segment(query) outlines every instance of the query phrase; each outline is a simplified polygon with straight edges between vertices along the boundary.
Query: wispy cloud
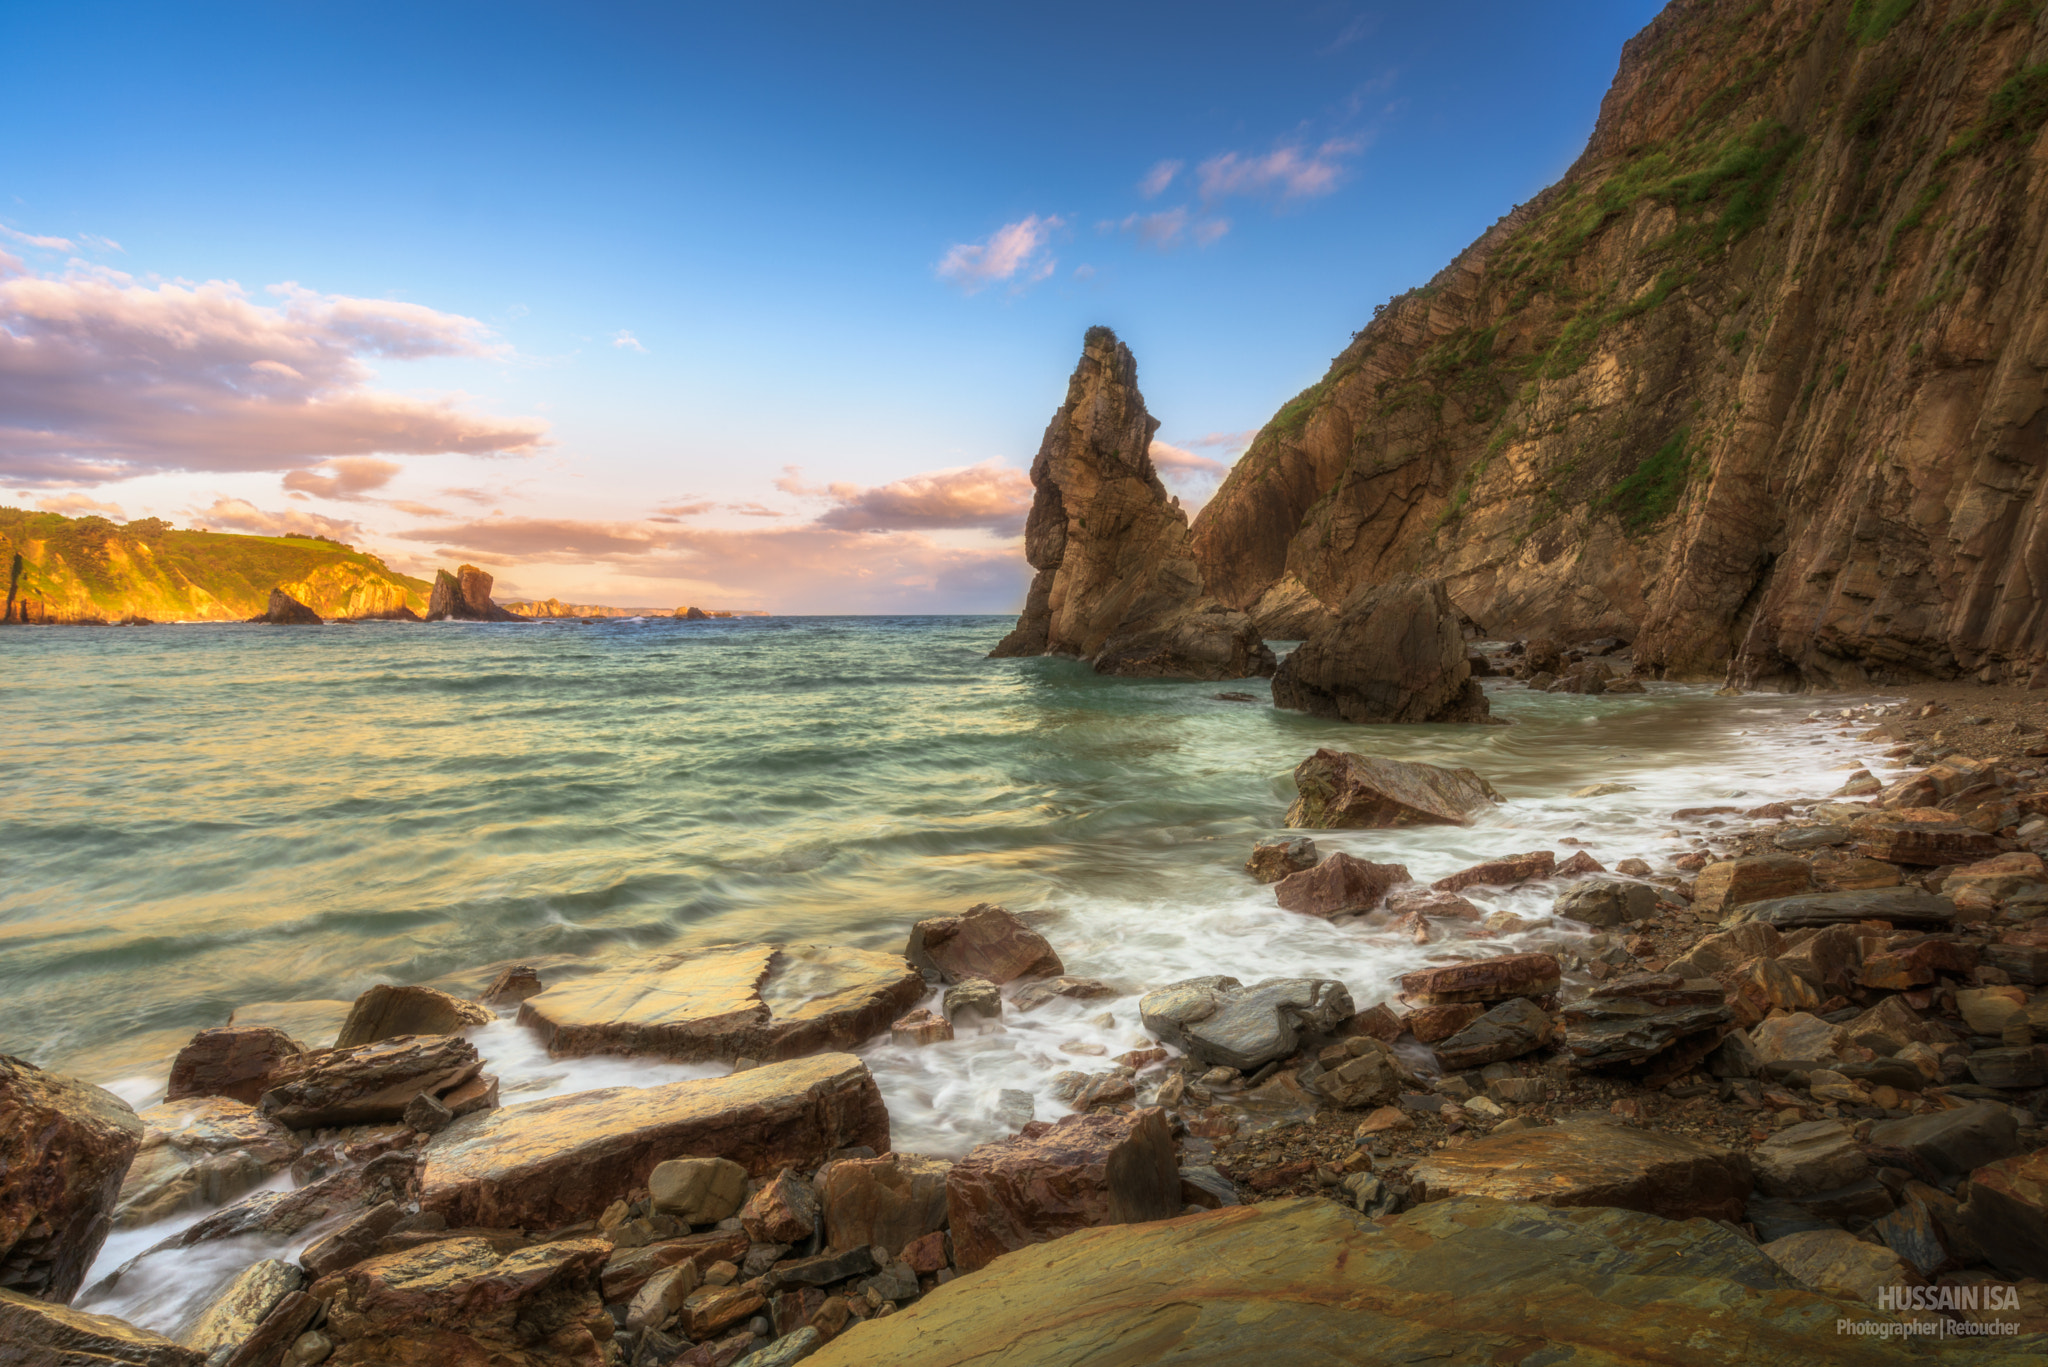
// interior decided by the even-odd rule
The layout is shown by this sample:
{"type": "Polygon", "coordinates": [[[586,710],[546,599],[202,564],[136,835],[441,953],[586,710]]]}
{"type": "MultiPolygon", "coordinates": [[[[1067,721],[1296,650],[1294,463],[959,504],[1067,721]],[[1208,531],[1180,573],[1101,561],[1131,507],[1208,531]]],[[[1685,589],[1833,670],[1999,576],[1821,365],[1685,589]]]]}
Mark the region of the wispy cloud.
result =
{"type": "Polygon", "coordinates": [[[1020,535],[1034,492],[1025,472],[992,460],[974,466],[925,473],[873,487],[834,482],[823,491],[835,504],[816,519],[817,525],[853,531],[927,530],[981,528],[1004,537],[1020,535]]]}
{"type": "Polygon", "coordinates": [[[1149,451],[1154,464],[1165,478],[1190,477],[1219,478],[1229,470],[1230,463],[1201,455],[1155,438],[1150,444],[1149,451]]]}
{"type": "Polygon", "coordinates": [[[310,469],[290,471],[283,477],[282,484],[285,489],[336,501],[362,501],[371,492],[389,483],[403,468],[399,463],[374,457],[331,458],[310,469]]]}
{"type": "Polygon", "coordinates": [[[126,513],[119,504],[97,501],[82,493],[73,492],[40,500],[37,506],[43,511],[72,516],[96,514],[127,521],[126,513]]]}
{"type": "Polygon", "coordinates": [[[73,242],[66,238],[54,236],[35,235],[0,224],[0,235],[24,245],[45,250],[69,253],[77,250],[73,242]]]}
{"type": "Polygon", "coordinates": [[[631,331],[622,328],[611,338],[611,344],[614,348],[631,349],[645,354],[647,349],[631,331]]]}
{"type": "Polygon", "coordinates": [[[340,540],[356,540],[364,531],[358,522],[330,518],[293,509],[278,511],[263,510],[244,499],[217,496],[209,507],[188,511],[194,523],[210,530],[224,530],[269,536],[318,535],[340,540]]]}
{"type": "Polygon", "coordinates": [[[1162,160],[1155,164],[1138,184],[1139,193],[1146,198],[1154,198],[1165,190],[1174,180],[1185,164],[1182,160],[1162,160]]]}
{"type": "Polygon", "coordinates": [[[1186,439],[1185,444],[1192,447],[1203,447],[1221,449],[1235,452],[1246,449],[1260,430],[1255,428],[1234,432],[1211,432],[1198,437],[1186,439]]]}
{"type": "Polygon", "coordinates": [[[1135,234],[1141,245],[1164,251],[1173,249],[1185,238],[1190,238],[1200,246],[1208,246],[1226,234],[1231,226],[1229,220],[1217,217],[1195,217],[1185,205],[1149,214],[1133,214],[1124,219],[1119,226],[1123,232],[1135,234]]]}
{"type": "Polygon", "coordinates": [[[1336,189],[1346,171],[1343,160],[1363,150],[1367,140],[1361,136],[1327,139],[1311,152],[1298,145],[1283,146],[1264,154],[1250,155],[1228,152],[1201,162],[1196,173],[1201,198],[1209,202],[1232,196],[1276,196],[1284,200],[1318,197],[1336,189]]]}
{"type": "Polygon", "coordinates": [[[696,516],[714,510],[718,504],[708,501],[682,502],[658,506],[657,512],[672,518],[696,516]]]}
{"type": "Polygon", "coordinates": [[[385,505],[407,515],[422,517],[441,517],[447,515],[446,510],[434,505],[405,500],[387,500],[385,505]]]}
{"type": "Polygon", "coordinates": [[[934,269],[937,277],[971,295],[992,284],[1009,281],[1016,290],[1051,276],[1058,261],[1046,250],[1053,232],[1065,225],[1059,216],[1030,215],[1020,221],[1003,226],[982,242],[953,245],[934,269]]]}
{"type": "Polygon", "coordinates": [[[725,509],[745,516],[764,518],[779,518],[791,516],[786,510],[775,509],[756,502],[732,503],[724,505],[725,509]]]}

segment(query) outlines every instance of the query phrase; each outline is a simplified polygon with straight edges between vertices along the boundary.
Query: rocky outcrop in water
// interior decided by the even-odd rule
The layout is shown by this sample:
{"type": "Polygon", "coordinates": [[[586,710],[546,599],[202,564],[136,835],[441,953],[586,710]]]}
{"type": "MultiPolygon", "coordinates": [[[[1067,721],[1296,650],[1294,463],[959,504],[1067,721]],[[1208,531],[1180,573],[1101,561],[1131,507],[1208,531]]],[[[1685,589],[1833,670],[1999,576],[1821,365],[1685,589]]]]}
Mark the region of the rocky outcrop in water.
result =
{"type": "Polygon", "coordinates": [[[273,588],[270,593],[264,612],[250,619],[251,623],[283,625],[324,625],[320,615],[282,590],[273,588]]]}
{"type": "Polygon", "coordinates": [[[1490,707],[1471,669],[1458,620],[1442,581],[1405,578],[1381,585],[1363,585],[1346,601],[1342,613],[1284,659],[1272,684],[1275,706],[1358,723],[1465,722],[1486,720],[1490,707]]]}
{"type": "Polygon", "coordinates": [[[1135,362],[1128,348],[1108,328],[1090,328],[1064,402],[1049,425],[1030,475],[1036,491],[1026,528],[1026,555],[1036,574],[1016,628],[990,653],[994,656],[1062,655],[1089,661],[1099,673],[1136,676],[1226,679],[1271,674],[1275,661],[1249,618],[1208,596],[1191,550],[1186,516],[1162,485],[1149,454],[1157,422],[1147,411],[1137,386],[1135,362]]]}
{"type": "Polygon", "coordinates": [[[522,620],[518,615],[497,606],[492,599],[493,576],[474,566],[464,564],[454,575],[445,570],[437,571],[425,620],[506,621],[522,620]]]}

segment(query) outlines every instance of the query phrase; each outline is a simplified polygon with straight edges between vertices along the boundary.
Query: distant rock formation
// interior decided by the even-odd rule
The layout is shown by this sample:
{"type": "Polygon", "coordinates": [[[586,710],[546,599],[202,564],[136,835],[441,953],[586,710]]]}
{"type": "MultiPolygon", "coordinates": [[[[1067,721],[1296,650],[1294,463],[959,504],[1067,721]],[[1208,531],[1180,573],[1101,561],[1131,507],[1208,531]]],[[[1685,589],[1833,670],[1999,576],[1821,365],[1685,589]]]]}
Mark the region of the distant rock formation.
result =
{"type": "Polygon", "coordinates": [[[1082,658],[1100,673],[1133,676],[1227,679],[1272,674],[1276,662],[1249,617],[1208,598],[1190,546],[1187,516],[1163,488],[1148,451],[1158,423],[1145,409],[1132,354],[1108,327],[1090,328],[1064,403],[1053,417],[1030,473],[1036,492],[1026,531],[1026,556],[1037,572],[1017,627],[991,652],[992,658],[1049,654],[1082,658]]]}
{"type": "Polygon", "coordinates": [[[323,625],[323,619],[309,607],[286,593],[281,589],[273,588],[270,593],[266,611],[248,620],[253,623],[285,625],[323,625]]]}
{"type": "Polygon", "coordinates": [[[401,604],[386,610],[366,613],[341,619],[350,622],[397,621],[418,623],[425,620],[410,607],[401,604]]]}
{"type": "Polygon", "coordinates": [[[496,605],[491,598],[493,577],[475,566],[464,564],[455,575],[445,570],[438,571],[433,586],[426,620],[430,622],[444,620],[491,621],[520,621],[520,617],[496,605]]]}
{"type": "Polygon", "coordinates": [[[695,606],[690,606],[682,610],[678,611],[675,615],[686,620],[710,620],[710,614],[695,606]]]}
{"type": "Polygon", "coordinates": [[[1364,585],[1352,594],[1335,620],[1282,661],[1272,685],[1275,706],[1362,723],[1479,722],[1488,719],[1490,707],[1470,668],[1459,622],[1442,580],[1408,577],[1382,585],[1364,585]]]}

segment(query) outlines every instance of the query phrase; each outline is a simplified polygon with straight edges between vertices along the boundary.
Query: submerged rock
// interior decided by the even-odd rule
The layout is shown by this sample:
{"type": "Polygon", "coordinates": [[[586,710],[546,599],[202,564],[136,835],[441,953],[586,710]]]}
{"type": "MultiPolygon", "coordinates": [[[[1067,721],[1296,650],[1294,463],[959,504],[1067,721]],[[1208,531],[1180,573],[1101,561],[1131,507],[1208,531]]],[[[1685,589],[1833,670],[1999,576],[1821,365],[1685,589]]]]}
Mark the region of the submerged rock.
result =
{"type": "Polygon", "coordinates": [[[1453,769],[1320,748],[1293,771],[1299,795],[1286,814],[1286,825],[1295,828],[1375,829],[1424,824],[1468,825],[1473,814],[1502,799],[1489,783],[1469,769],[1453,769]]]}
{"type": "Polygon", "coordinates": [[[1378,907],[1390,889],[1411,880],[1404,865],[1373,863],[1338,851],[1310,868],[1285,877],[1275,884],[1276,902],[1284,909],[1326,919],[1342,914],[1365,912],[1378,907]]]}
{"type": "Polygon", "coordinates": [[[1185,980],[1146,994],[1139,1003],[1143,1028],[1205,1064],[1248,1071],[1295,1053],[1303,1035],[1332,1034],[1356,1012],[1347,987],[1333,979],[1297,978],[1265,980],[1247,988],[1233,977],[1213,976],[1185,980]]]}
{"type": "Polygon", "coordinates": [[[1442,580],[1406,578],[1383,584],[1362,584],[1346,601],[1335,622],[1307,640],[1281,663],[1272,681],[1275,706],[1358,723],[1463,722],[1486,720],[1491,710],[1468,660],[1458,620],[1442,580]]]}
{"type": "Polygon", "coordinates": [[[75,1295],[107,1235],[125,1176],[144,1138],[145,1125],[127,1105],[108,1091],[0,1054],[0,1287],[62,1304],[75,1295]]]}

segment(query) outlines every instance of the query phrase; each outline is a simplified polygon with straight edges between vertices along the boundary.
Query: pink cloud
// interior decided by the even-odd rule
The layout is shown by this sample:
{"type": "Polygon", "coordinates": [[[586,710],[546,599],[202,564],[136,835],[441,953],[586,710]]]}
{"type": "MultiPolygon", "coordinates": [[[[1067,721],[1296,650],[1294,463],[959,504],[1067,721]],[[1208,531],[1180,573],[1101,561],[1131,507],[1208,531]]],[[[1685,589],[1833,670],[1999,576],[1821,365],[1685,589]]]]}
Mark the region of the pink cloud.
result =
{"type": "Polygon", "coordinates": [[[1228,232],[1231,225],[1227,219],[1210,217],[1194,218],[1184,205],[1146,215],[1131,214],[1119,225],[1124,232],[1137,234],[1140,244],[1164,251],[1177,246],[1184,235],[1192,237],[1198,245],[1208,246],[1228,232]]]}
{"type": "Polygon", "coordinates": [[[1245,449],[1257,435],[1259,429],[1249,429],[1236,432],[1213,432],[1186,440],[1186,445],[1193,447],[1206,447],[1237,451],[1245,449]]]}
{"type": "Polygon", "coordinates": [[[970,467],[925,473],[870,488],[836,482],[825,490],[836,504],[816,519],[817,525],[853,531],[920,530],[981,528],[1006,538],[1020,534],[1034,493],[1026,473],[992,460],[970,467]]]}
{"type": "Polygon", "coordinates": [[[1229,470],[1229,463],[1204,456],[1154,438],[1150,445],[1149,452],[1155,466],[1164,478],[1219,478],[1229,470]]]}
{"type": "Polygon", "coordinates": [[[671,518],[679,518],[699,515],[711,511],[718,506],[713,502],[705,501],[683,502],[659,506],[656,511],[671,518]]]}
{"type": "Polygon", "coordinates": [[[356,540],[364,531],[358,522],[339,520],[295,510],[275,512],[260,509],[246,500],[219,496],[208,508],[190,511],[194,524],[209,530],[223,530],[269,536],[323,536],[338,540],[356,540]]]}
{"type": "Polygon", "coordinates": [[[1138,188],[1142,196],[1148,199],[1156,197],[1169,186],[1184,166],[1184,162],[1179,160],[1162,160],[1154,165],[1139,183],[1138,188]]]}
{"type": "Polygon", "coordinates": [[[56,278],[17,270],[0,276],[0,470],[23,481],[106,480],[168,470],[292,470],[327,458],[388,453],[519,454],[543,445],[547,424],[535,418],[498,418],[473,411],[463,395],[416,397],[373,387],[367,361],[507,355],[478,321],[409,303],[317,294],[290,282],[269,290],[276,303],[259,303],[233,282],[137,284],[119,272],[87,270],[56,278]]]}
{"type": "Polygon", "coordinates": [[[1025,219],[1003,226],[981,243],[955,244],[934,269],[939,279],[958,286],[964,293],[973,294],[993,283],[1009,281],[1018,289],[1051,276],[1058,263],[1045,249],[1053,232],[1065,224],[1060,217],[1029,215],[1025,219]]]}
{"type": "Polygon", "coordinates": [[[1336,188],[1346,170],[1340,160],[1362,150],[1366,140],[1357,137],[1324,141],[1313,153],[1307,153],[1299,146],[1286,146],[1262,155],[1223,154],[1202,162],[1196,170],[1201,197],[1207,202],[1230,196],[1257,196],[1277,193],[1282,199],[1307,198],[1328,194],[1336,188]]]}
{"type": "Polygon", "coordinates": [[[74,517],[95,514],[126,521],[126,514],[120,505],[109,502],[99,502],[82,493],[74,492],[40,500],[37,505],[40,510],[74,517]]]}
{"type": "Polygon", "coordinates": [[[385,485],[403,469],[399,463],[374,457],[360,456],[332,458],[311,469],[290,471],[283,477],[282,484],[285,489],[337,501],[361,501],[366,494],[385,485]]]}

